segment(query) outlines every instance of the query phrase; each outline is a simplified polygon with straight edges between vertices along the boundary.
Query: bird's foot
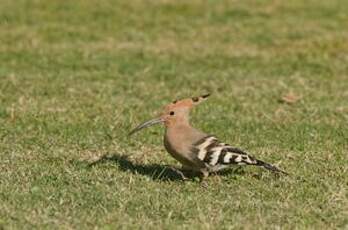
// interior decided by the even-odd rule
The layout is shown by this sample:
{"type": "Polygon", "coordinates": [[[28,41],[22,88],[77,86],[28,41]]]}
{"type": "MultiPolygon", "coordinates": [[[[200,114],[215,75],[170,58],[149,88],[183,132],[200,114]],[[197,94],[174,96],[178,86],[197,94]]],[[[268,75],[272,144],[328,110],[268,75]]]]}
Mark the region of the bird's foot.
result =
{"type": "Polygon", "coordinates": [[[204,180],[200,182],[200,184],[203,188],[207,189],[205,188],[208,188],[208,184],[206,180],[204,180]]]}

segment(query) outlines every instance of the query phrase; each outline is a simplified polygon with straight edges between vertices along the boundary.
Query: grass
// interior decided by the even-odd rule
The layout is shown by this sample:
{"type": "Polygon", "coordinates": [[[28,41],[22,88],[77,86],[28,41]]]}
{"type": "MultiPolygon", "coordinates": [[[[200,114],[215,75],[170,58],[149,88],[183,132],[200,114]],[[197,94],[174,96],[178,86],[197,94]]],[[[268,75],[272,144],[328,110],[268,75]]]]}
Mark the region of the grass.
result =
{"type": "Polygon", "coordinates": [[[199,1],[72,1],[19,1],[2,0],[0,8],[0,229],[60,228],[65,229],[280,229],[344,229],[348,227],[347,169],[348,131],[348,3],[342,0],[322,1],[199,1]],[[249,151],[263,160],[274,163],[293,175],[289,177],[277,177],[261,169],[250,167],[207,179],[209,186],[204,190],[196,180],[183,182],[173,173],[166,169],[166,165],[178,164],[162,148],[163,128],[155,127],[138,134],[131,139],[126,136],[129,130],[137,124],[156,115],[165,104],[177,98],[196,96],[210,91],[214,95],[192,112],[193,126],[217,135],[220,139],[249,151]],[[299,96],[300,100],[290,104],[280,102],[281,98],[290,94],[299,96]]]}

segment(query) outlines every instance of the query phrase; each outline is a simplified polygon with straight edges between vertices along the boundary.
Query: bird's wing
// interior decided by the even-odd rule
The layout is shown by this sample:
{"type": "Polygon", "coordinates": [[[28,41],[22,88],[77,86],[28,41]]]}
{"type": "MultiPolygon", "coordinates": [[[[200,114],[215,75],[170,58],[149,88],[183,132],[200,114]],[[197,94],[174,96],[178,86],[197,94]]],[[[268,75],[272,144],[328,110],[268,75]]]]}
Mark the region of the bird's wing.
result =
{"type": "Polygon", "coordinates": [[[206,136],[200,140],[195,143],[193,149],[198,159],[202,161],[207,165],[211,167],[217,166],[240,165],[253,165],[260,166],[272,171],[285,173],[276,167],[272,165],[257,159],[252,156],[244,151],[240,149],[219,141],[215,136],[206,136]]]}
{"type": "Polygon", "coordinates": [[[243,151],[237,148],[235,148],[227,144],[221,142],[214,136],[206,136],[200,140],[195,143],[193,149],[196,154],[198,159],[211,166],[214,166],[220,164],[254,164],[256,163],[255,159],[243,151]]]}

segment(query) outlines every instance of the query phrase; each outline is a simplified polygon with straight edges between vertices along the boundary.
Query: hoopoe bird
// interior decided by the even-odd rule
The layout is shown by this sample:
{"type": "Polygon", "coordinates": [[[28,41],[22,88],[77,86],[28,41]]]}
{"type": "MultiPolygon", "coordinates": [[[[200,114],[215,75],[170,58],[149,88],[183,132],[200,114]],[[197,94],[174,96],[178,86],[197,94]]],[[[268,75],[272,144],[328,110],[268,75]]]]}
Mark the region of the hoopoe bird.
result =
{"type": "MultiPolygon", "coordinates": [[[[219,141],[215,136],[207,134],[192,127],[189,121],[189,114],[191,109],[195,106],[206,100],[210,94],[206,94],[199,97],[196,97],[174,101],[165,107],[163,112],[160,117],[144,122],[132,130],[128,135],[131,135],[138,131],[150,126],[161,123],[165,125],[164,144],[165,148],[169,154],[182,164],[182,169],[201,173],[203,179],[207,177],[210,173],[216,172],[234,165],[252,165],[262,167],[273,172],[288,174],[273,165],[257,159],[244,151],[240,149],[219,141]]],[[[174,168],[172,168],[184,178],[186,178],[182,172],[174,168]]]]}

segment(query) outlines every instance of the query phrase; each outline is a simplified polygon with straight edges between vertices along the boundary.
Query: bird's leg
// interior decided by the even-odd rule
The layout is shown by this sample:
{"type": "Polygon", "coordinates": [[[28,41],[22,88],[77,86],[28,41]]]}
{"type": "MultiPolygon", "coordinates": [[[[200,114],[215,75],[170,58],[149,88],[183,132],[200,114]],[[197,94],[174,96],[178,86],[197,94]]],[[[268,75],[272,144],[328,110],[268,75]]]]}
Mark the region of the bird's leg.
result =
{"type": "Polygon", "coordinates": [[[186,177],[183,172],[175,167],[171,166],[169,166],[170,169],[176,173],[181,176],[182,180],[187,180],[190,179],[186,177]]]}
{"type": "Polygon", "coordinates": [[[205,170],[202,170],[201,173],[200,182],[202,187],[207,188],[208,186],[208,185],[205,179],[209,176],[209,172],[205,170]]]}

